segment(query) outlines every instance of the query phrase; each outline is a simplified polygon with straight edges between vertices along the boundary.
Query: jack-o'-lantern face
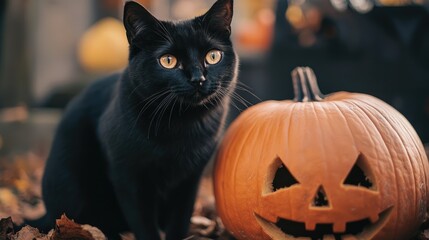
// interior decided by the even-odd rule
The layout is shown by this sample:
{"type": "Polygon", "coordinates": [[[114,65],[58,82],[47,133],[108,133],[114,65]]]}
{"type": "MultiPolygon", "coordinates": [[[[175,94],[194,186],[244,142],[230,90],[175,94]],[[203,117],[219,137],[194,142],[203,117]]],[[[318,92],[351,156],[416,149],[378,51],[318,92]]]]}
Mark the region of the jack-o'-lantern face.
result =
{"type": "Polygon", "coordinates": [[[214,171],[214,189],[217,210],[226,228],[238,239],[252,240],[317,239],[328,239],[401,240],[411,238],[429,214],[429,164],[421,142],[408,121],[394,109],[377,98],[365,94],[341,92],[323,96],[318,89],[314,74],[309,68],[298,68],[293,75],[295,94],[295,101],[265,101],[246,110],[230,126],[220,146],[214,171]]]}
{"type": "MultiPolygon", "coordinates": [[[[377,188],[377,180],[371,170],[371,166],[364,154],[360,153],[351,160],[352,165],[347,172],[329,174],[321,179],[316,176],[322,174],[323,169],[314,168],[314,172],[303,169],[294,175],[280,157],[276,157],[269,167],[266,182],[262,188],[262,197],[261,204],[255,215],[258,222],[267,234],[274,239],[297,238],[303,237],[313,239],[369,239],[383,227],[390,214],[393,206],[380,206],[380,194],[377,188]]],[[[308,160],[305,164],[317,164],[317,161],[308,160]]],[[[298,164],[290,164],[296,168],[298,164]]]]}

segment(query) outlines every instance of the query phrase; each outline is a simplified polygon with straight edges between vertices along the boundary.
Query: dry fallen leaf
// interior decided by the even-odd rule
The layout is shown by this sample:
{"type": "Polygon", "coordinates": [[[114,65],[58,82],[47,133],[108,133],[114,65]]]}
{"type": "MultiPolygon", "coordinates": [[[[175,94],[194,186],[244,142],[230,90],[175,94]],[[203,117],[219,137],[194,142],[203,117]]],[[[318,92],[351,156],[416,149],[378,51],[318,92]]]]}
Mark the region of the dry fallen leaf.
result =
{"type": "Polygon", "coordinates": [[[67,240],[71,239],[90,240],[105,240],[107,239],[101,231],[94,227],[86,226],[85,229],[82,226],[67,218],[65,214],[63,214],[60,219],[57,219],[56,222],[55,230],[52,236],[52,240],[67,240]]]}
{"type": "Polygon", "coordinates": [[[134,234],[132,233],[127,232],[129,233],[124,233],[120,234],[121,239],[124,240],[136,240],[134,234]]]}
{"type": "Polygon", "coordinates": [[[92,236],[95,240],[105,240],[107,239],[103,233],[97,228],[86,224],[81,226],[83,230],[88,231],[92,236]]]}
{"type": "Polygon", "coordinates": [[[0,239],[10,239],[11,235],[13,235],[14,231],[13,227],[13,223],[11,217],[6,218],[0,219],[0,239]]]}
{"type": "Polygon", "coordinates": [[[216,222],[205,217],[201,216],[193,216],[191,219],[191,223],[202,228],[199,229],[198,233],[203,236],[209,236],[213,234],[216,228],[216,222]]]}
{"type": "Polygon", "coordinates": [[[10,238],[12,240],[49,240],[49,238],[47,235],[40,233],[38,229],[28,226],[23,227],[23,228],[10,238]]]}

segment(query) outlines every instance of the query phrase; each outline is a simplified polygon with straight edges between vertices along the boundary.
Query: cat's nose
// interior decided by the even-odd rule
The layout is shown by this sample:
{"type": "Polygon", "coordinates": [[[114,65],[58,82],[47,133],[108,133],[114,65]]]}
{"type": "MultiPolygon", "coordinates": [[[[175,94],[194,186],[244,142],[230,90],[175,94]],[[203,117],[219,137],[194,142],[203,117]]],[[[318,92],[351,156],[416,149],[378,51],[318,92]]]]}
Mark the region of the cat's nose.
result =
{"type": "Polygon", "coordinates": [[[190,84],[194,86],[195,87],[202,87],[206,79],[204,75],[203,71],[200,66],[193,65],[195,66],[191,66],[189,70],[190,75],[190,79],[189,80],[190,84]]]}
{"type": "Polygon", "coordinates": [[[206,79],[202,74],[198,74],[196,75],[192,75],[191,80],[190,78],[190,82],[193,86],[198,87],[203,85],[206,80],[206,79]]]}

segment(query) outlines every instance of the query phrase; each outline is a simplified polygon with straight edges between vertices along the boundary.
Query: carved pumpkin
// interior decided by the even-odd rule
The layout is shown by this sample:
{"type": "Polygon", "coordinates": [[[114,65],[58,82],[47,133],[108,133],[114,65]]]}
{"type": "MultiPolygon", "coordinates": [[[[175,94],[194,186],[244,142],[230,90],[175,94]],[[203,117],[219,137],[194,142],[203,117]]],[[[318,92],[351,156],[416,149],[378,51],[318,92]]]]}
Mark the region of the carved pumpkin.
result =
{"type": "Polygon", "coordinates": [[[308,68],[297,68],[292,73],[296,98],[292,101],[267,101],[256,105],[243,112],[229,128],[219,150],[214,172],[214,180],[217,209],[227,229],[238,239],[409,239],[418,229],[427,216],[429,201],[429,167],[422,143],[413,128],[403,116],[390,106],[377,98],[364,94],[340,92],[324,96],[319,91],[313,71],[308,68]]]}

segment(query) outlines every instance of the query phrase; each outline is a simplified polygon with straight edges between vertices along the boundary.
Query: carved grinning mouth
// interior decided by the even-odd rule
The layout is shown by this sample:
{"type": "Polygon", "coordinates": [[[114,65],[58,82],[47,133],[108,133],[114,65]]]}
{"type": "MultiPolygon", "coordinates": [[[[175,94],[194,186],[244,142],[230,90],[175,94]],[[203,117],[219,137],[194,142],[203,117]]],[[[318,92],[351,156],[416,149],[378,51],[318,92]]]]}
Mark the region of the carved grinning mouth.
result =
{"type": "Polygon", "coordinates": [[[301,239],[322,240],[342,240],[365,239],[369,239],[375,235],[385,224],[389,217],[393,207],[390,207],[379,214],[379,219],[372,222],[369,218],[346,223],[346,228],[344,232],[334,232],[334,223],[326,224],[316,224],[315,229],[310,231],[306,229],[305,223],[288,220],[279,218],[277,222],[275,223],[270,222],[257,214],[255,216],[258,222],[263,229],[265,233],[274,239],[293,239],[297,238],[301,239]]]}

